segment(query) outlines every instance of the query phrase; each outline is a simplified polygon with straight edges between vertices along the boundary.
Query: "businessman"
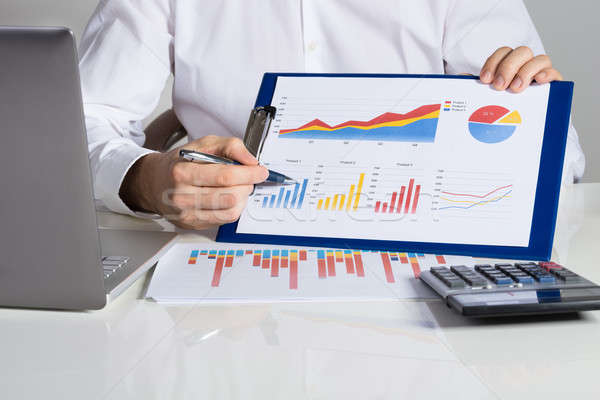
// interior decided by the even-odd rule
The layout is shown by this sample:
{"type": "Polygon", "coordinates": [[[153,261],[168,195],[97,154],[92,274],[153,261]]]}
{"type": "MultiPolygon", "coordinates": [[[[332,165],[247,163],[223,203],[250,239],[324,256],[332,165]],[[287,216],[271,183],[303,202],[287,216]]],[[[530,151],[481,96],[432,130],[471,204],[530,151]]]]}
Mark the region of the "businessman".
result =
{"type": "MultiPolygon", "coordinates": [[[[240,140],[262,76],[265,71],[384,73],[479,74],[482,82],[500,90],[523,91],[533,82],[544,84],[562,78],[545,53],[541,41],[521,0],[405,0],[326,0],[215,0],[209,1],[173,0],[102,0],[92,17],[82,39],[80,64],[89,147],[96,196],[115,212],[141,215],[147,213],[164,215],[180,227],[200,229],[237,220],[255,184],[265,180],[267,172],[245,148],[240,140]],[[170,75],[174,77],[173,108],[188,132],[191,142],[183,147],[226,156],[240,161],[243,166],[202,165],[178,161],[177,151],[158,153],[142,148],[144,137],[141,121],[152,112],[170,75]]],[[[584,159],[575,130],[570,127],[563,180],[572,180],[583,175],[584,159]]]]}

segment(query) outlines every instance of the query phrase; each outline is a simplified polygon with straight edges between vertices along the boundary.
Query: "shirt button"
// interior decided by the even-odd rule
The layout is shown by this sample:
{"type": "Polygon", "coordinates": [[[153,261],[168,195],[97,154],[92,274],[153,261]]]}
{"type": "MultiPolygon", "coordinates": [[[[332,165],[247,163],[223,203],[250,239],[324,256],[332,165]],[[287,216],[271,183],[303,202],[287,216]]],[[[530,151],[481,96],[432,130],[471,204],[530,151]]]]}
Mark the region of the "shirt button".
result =
{"type": "Polygon", "coordinates": [[[308,51],[312,52],[312,51],[316,50],[317,46],[317,43],[314,41],[310,41],[307,47],[308,51]]]}

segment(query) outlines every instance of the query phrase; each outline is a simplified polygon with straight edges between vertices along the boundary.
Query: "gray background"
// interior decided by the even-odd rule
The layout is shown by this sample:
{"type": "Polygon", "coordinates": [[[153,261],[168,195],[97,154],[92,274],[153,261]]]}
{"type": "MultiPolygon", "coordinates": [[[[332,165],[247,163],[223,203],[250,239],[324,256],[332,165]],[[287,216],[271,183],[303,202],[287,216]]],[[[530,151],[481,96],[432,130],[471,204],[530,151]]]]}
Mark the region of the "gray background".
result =
{"type": "MultiPolygon", "coordinates": [[[[578,131],[587,160],[584,182],[600,182],[600,138],[596,112],[600,109],[600,85],[596,74],[600,69],[600,58],[598,40],[597,16],[600,12],[600,3],[590,0],[569,1],[566,8],[564,0],[524,0],[543,40],[547,52],[552,58],[557,69],[561,71],[565,78],[576,82],[573,121],[578,131]]],[[[79,38],[89,17],[97,4],[97,0],[0,0],[0,25],[58,25],[70,27],[79,38]]],[[[170,90],[167,88],[157,109],[151,118],[170,105],[170,90]]]]}

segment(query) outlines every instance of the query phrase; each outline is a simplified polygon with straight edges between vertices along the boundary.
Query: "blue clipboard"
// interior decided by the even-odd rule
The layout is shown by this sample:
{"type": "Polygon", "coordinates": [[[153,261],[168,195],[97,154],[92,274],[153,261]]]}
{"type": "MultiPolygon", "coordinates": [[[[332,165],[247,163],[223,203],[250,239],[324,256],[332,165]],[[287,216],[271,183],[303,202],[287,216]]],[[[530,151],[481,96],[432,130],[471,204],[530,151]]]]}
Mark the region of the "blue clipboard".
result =
{"type": "MultiPolygon", "coordinates": [[[[220,226],[216,240],[219,242],[254,243],[319,247],[376,250],[388,250],[393,249],[398,251],[456,255],[466,255],[478,257],[530,260],[550,260],[557,214],[566,144],[569,125],[574,83],[566,81],[551,82],[545,126],[529,243],[528,247],[509,246],[475,245],[378,240],[251,234],[236,233],[238,222],[220,226]]],[[[349,77],[394,78],[461,79],[480,79],[472,76],[386,74],[319,74],[297,73],[265,73],[254,107],[262,107],[271,105],[278,77],[349,77]]]]}

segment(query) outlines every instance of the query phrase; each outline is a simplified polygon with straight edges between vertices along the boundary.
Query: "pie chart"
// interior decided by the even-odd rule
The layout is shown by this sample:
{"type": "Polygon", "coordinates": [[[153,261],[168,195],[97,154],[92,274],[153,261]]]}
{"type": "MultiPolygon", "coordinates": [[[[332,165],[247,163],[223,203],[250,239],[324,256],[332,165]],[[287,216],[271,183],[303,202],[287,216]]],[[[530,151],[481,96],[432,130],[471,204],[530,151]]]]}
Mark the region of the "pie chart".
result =
{"type": "Polygon", "coordinates": [[[469,130],[473,138],[483,143],[491,144],[503,142],[512,136],[515,131],[522,121],[521,117],[518,111],[514,110],[510,110],[504,107],[495,105],[490,105],[479,108],[469,117],[469,130]]]}

